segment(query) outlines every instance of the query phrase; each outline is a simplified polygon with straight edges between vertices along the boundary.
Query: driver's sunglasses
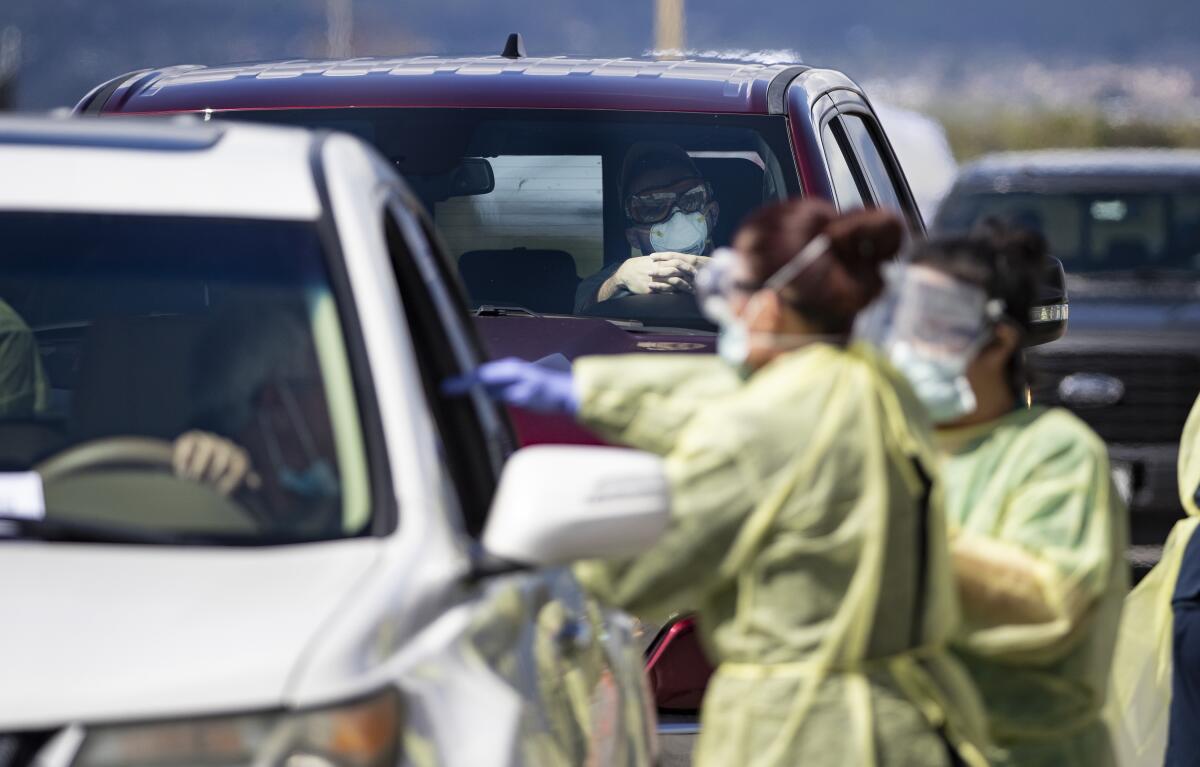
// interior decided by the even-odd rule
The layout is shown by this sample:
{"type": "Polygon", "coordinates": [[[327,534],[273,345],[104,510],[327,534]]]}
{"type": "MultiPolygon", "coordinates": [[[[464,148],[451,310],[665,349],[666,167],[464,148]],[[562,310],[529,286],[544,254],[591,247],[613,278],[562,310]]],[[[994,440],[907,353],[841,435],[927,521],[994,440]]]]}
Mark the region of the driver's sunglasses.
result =
{"type": "Polygon", "coordinates": [[[712,195],[711,186],[706,182],[699,182],[694,185],[681,191],[669,188],[643,191],[632,195],[628,201],[626,211],[630,220],[637,224],[647,225],[659,223],[669,218],[675,208],[687,214],[695,213],[704,209],[710,202],[712,195]]]}

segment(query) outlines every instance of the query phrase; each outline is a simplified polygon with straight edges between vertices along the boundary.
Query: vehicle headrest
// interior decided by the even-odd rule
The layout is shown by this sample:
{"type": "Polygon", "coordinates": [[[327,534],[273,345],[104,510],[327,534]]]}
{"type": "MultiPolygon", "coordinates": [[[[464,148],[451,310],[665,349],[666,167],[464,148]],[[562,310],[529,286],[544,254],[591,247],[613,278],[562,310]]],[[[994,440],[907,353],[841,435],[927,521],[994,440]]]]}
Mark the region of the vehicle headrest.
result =
{"type": "Polygon", "coordinates": [[[709,180],[713,190],[713,197],[721,208],[714,231],[709,234],[717,245],[730,243],[736,230],[746,217],[764,204],[764,170],[749,160],[737,158],[701,158],[696,160],[705,178],[709,180]]]}
{"type": "Polygon", "coordinates": [[[192,419],[193,346],[207,324],[204,318],[194,317],[160,317],[98,318],[85,335],[73,397],[69,431],[74,440],[133,434],[172,439],[188,428],[192,419]]]}

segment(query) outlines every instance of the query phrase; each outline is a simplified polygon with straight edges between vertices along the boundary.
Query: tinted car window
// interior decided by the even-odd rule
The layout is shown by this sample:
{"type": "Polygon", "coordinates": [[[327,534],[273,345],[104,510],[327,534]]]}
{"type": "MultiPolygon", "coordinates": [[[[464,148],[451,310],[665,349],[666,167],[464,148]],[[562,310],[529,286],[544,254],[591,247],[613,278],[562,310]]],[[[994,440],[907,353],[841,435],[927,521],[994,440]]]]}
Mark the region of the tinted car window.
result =
{"type": "Polygon", "coordinates": [[[314,223],[120,215],[0,213],[0,235],[5,257],[0,263],[0,400],[0,460],[7,471],[38,470],[44,481],[47,518],[132,529],[170,531],[204,541],[264,542],[336,538],[360,533],[371,519],[357,410],[341,328],[314,223]]]}
{"type": "Polygon", "coordinates": [[[438,389],[440,382],[476,368],[480,356],[463,322],[465,313],[432,249],[420,223],[398,203],[385,210],[385,240],[398,278],[400,294],[432,412],[442,438],[442,460],[451,475],[469,535],[482,533],[500,469],[512,449],[507,424],[497,404],[477,392],[468,397],[444,397],[438,389]]]}
{"type": "Polygon", "coordinates": [[[940,213],[937,228],[944,231],[965,231],[984,219],[992,217],[1041,233],[1046,237],[1055,256],[1062,260],[1068,272],[1096,274],[1149,270],[1183,271],[1200,275],[1200,193],[1155,194],[1151,193],[1081,194],[988,193],[971,194],[951,194],[940,213]]]}
{"type": "Polygon", "coordinates": [[[903,216],[905,212],[899,194],[896,189],[882,152],[863,118],[854,114],[842,115],[841,120],[851,143],[863,165],[863,170],[869,181],[874,193],[875,201],[878,206],[892,209],[903,216]]]}
{"type": "Polygon", "coordinates": [[[623,165],[631,146],[650,143],[670,144],[687,154],[709,188],[708,199],[718,211],[706,234],[712,248],[728,244],[739,221],[762,204],[800,191],[788,140],[786,119],[781,116],[550,110],[440,109],[395,109],[244,111],[225,115],[231,119],[279,122],[349,130],[371,142],[398,167],[432,215],[464,280],[474,309],[487,305],[516,307],[544,314],[591,315],[667,327],[712,328],[701,316],[689,294],[636,295],[623,302],[593,301],[599,284],[626,259],[645,255],[626,233],[631,224],[620,186],[623,165]],[[490,165],[495,187],[462,190],[463,168],[477,168],[482,161],[490,165]]]}
{"type": "Polygon", "coordinates": [[[936,227],[944,231],[966,232],[986,218],[996,218],[1022,228],[1038,232],[1046,238],[1054,255],[1064,261],[1064,267],[1070,269],[1070,260],[1076,260],[1082,248],[1085,229],[1082,208],[1074,196],[1012,193],[1008,194],[968,195],[950,195],[939,211],[936,227]]]}
{"type": "Polygon", "coordinates": [[[850,165],[850,161],[857,162],[851,158],[849,162],[834,132],[834,123],[830,122],[823,128],[823,144],[836,198],[840,209],[844,211],[865,207],[863,198],[850,165]]]}
{"type": "Polygon", "coordinates": [[[1161,197],[1127,196],[1113,196],[1093,199],[1086,205],[1086,218],[1089,226],[1090,250],[1096,263],[1116,265],[1120,268],[1142,264],[1149,265],[1162,259],[1167,245],[1167,200],[1161,197]],[[1122,263],[1128,261],[1136,262],[1131,264],[1122,263]]]}
{"type": "Polygon", "coordinates": [[[1171,248],[1175,250],[1182,262],[1189,263],[1200,272],[1200,192],[1195,193],[1173,195],[1172,200],[1169,239],[1171,248]]]}

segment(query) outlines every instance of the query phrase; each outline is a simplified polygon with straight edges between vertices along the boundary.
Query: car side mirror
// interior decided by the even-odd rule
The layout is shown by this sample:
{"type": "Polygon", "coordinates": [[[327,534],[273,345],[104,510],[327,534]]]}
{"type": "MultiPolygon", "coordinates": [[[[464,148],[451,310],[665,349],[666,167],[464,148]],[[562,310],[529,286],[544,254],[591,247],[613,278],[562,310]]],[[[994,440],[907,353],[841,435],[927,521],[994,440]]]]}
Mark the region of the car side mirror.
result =
{"type": "Polygon", "coordinates": [[[1053,257],[1048,257],[1048,264],[1039,288],[1037,298],[1032,308],[1032,330],[1026,339],[1025,346],[1030,347],[1045,344],[1062,338],[1067,331],[1069,312],[1069,303],[1064,269],[1061,261],[1053,257]]]}
{"type": "Polygon", "coordinates": [[[648,549],[668,527],[670,496],[662,458],[648,453],[624,448],[564,445],[527,447],[514,453],[505,466],[482,540],[487,555],[527,566],[559,566],[583,559],[628,557],[648,549]]]}

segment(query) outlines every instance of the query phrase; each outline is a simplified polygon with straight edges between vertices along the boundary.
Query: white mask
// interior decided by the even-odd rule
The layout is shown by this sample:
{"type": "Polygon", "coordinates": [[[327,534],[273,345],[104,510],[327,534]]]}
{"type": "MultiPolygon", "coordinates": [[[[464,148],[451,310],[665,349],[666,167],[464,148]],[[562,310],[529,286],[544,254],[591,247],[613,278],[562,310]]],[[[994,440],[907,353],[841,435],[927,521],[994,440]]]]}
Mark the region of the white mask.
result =
{"type": "Polygon", "coordinates": [[[743,368],[749,358],[751,335],[745,323],[738,319],[732,318],[719,324],[716,348],[717,355],[734,368],[743,368]]]}
{"type": "Polygon", "coordinates": [[[649,236],[651,246],[655,252],[675,252],[696,255],[702,255],[708,240],[708,224],[706,215],[701,211],[689,214],[676,210],[667,220],[651,226],[649,236]]]}

